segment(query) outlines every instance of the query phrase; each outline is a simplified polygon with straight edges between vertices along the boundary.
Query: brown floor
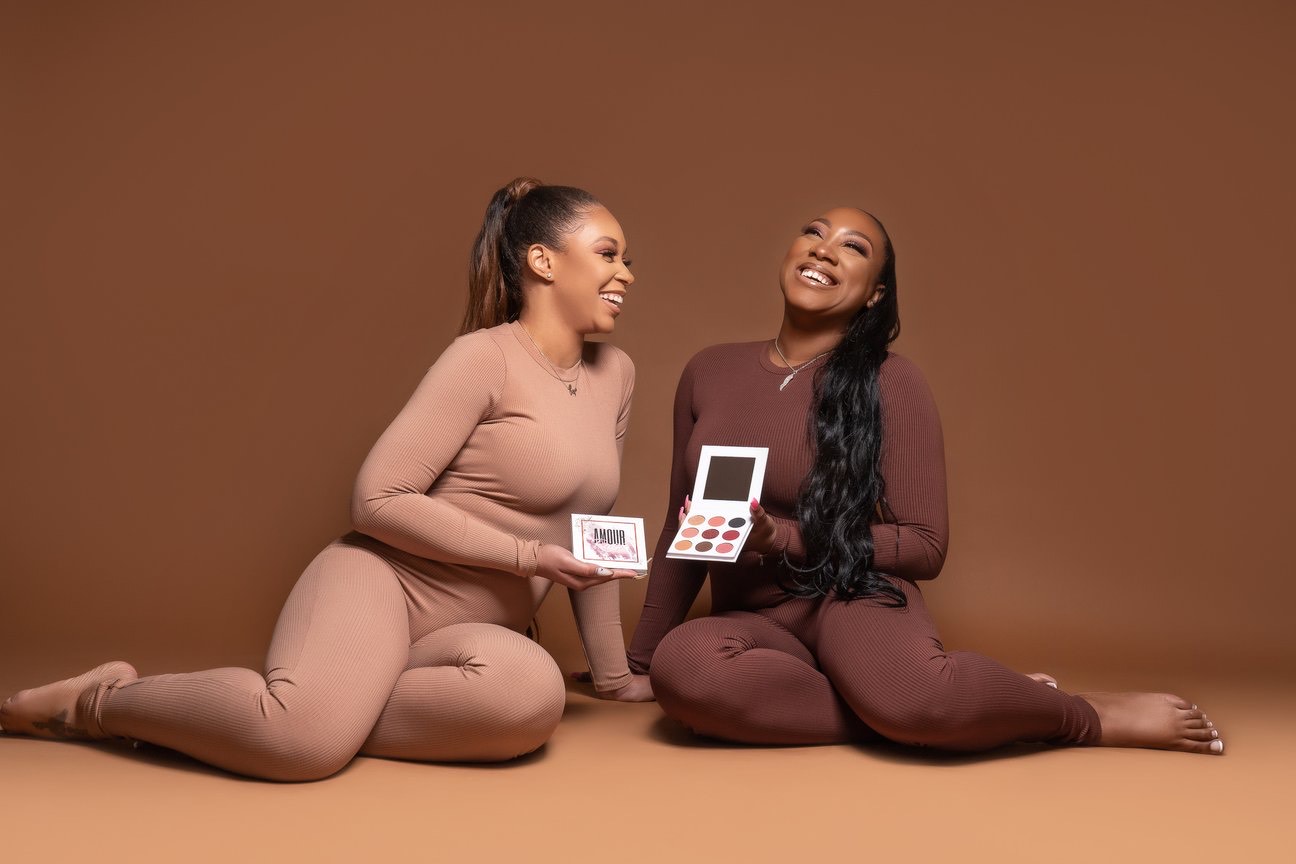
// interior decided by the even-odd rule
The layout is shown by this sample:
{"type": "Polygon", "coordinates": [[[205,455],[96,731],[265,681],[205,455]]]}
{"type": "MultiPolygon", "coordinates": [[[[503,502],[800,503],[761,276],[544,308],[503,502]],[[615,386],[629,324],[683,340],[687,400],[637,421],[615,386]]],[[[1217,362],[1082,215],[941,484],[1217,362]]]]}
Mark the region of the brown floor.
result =
{"type": "MultiPolygon", "coordinates": [[[[360,759],[336,777],[313,784],[282,785],[242,780],[165,750],[0,738],[0,859],[16,861],[282,861],[425,860],[452,861],[1008,861],[1295,862],[1296,746],[1291,736],[1296,690],[1290,683],[1201,681],[1189,688],[1227,737],[1229,754],[1221,759],[1150,751],[1016,749],[978,758],[940,757],[896,750],[847,747],[754,749],[701,743],[662,718],[656,706],[603,703],[573,688],[562,726],[543,751],[509,766],[443,766],[360,759]]],[[[6,658],[0,677],[3,692],[33,683],[6,658]]],[[[1076,689],[1113,681],[1111,674],[1070,673],[1076,689]]]]}

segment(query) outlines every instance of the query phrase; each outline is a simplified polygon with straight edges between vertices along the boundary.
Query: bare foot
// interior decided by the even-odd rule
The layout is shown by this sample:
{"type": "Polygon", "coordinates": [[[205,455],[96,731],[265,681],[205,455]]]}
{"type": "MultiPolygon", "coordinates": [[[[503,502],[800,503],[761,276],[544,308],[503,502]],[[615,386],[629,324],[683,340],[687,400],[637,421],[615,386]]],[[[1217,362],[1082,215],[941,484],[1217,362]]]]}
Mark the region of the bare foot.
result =
{"type": "Polygon", "coordinates": [[[1058,687],[1057,680],[1053,677],[1045,673],[1030,673],[1026,675],[1026,677],[1056,689],[1058,687]]]}
{"type": "Polygon", "coordinates": [[[81,676],[18,692],[0,705],[0,728],[8,734],[24,734],[47,738],[78,739],[101,737],[101,733],[88,727],[87,718],[81,716],[77,706],[81,696],[102,684],[138,678],[137,672],[129,663],[114,661],[99,666],[81,676]]]}
{"type": "Polygon", "coordinates": [[[1099,744],[1103,746],[1152,748],[1220,755],[1224,752],[1224,742],[1208,717],[1193,704],[1177,696],[1161,693],[1087,693],[1078,695],[1091,704],[1098,713],[1102,728],[1099,744]]]}

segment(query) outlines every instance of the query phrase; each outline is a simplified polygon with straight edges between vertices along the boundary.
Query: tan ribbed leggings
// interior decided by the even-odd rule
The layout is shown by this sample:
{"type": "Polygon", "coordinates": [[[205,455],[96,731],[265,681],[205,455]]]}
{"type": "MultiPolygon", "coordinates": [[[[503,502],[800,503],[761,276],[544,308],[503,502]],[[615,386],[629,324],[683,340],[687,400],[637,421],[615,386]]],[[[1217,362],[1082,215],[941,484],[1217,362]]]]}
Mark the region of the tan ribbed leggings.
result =
{"type": "Polygon", "coordinates": [[[358,753],[411,760],[492,761],[509,759],[536,749],[548,739],[560,719],[565,703],[564,679],[552,658],[539,646],[517,632],[493,624],[465,623],[442,627],[412,643],[404,589],[390,564],[366,549],[334,543],[317,556],[294,587],[279,617],[263,676],[249,669],[227,668],[195,673],[159,675],[100,689],[92,707],[103,732],[158,744],[243,775],[275,780],[312,780],[336,773],[358,753]]]}

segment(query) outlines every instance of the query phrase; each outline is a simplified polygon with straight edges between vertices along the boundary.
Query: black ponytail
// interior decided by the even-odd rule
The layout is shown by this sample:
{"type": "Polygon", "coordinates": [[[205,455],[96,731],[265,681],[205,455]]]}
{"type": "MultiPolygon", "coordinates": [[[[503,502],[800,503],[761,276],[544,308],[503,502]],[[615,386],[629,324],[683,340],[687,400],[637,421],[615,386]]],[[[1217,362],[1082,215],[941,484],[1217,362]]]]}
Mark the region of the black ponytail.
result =
{"type": "Polygon", "coordinates": [[[798,577],[786,590],[799,596],[835,596],[845,599],[873,596],[886,597],[886,606],[906,606],[904,595],[873,569],[874,551],[870,527],[888,508],[880,466],[883,441],[883,425],[879,376],[888,346],[899,334],[895,251],[884,226],[873,216],[882,232],[886,261],[879,276],[879,300],[857,312],[830,358],[816,373],[814,407],[810,415],[809,434],[816,444],[815,462],[802,488],[796,510],[807,553],[805,567],[791,567],[798,577]]]}

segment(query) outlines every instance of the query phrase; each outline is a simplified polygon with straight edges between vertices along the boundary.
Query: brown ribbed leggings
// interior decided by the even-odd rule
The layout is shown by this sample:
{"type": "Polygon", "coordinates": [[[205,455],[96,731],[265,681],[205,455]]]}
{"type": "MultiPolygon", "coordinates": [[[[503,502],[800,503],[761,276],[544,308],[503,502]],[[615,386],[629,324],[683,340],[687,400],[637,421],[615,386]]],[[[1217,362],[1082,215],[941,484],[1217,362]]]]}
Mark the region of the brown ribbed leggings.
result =
{"type": "Polygon", "coordinates": [[[909,601],[905,609],[887,608],[873,600],[792,599],[776,607],[757,611],[732,611],[689,621],[668,633],[654,653],[650,667],[652,687],[664,712],[700,734],[750,744],[823,744],[886,739],[900,743],[966,751],[984,750],[1012,742],[1037,741],[1064,744],[1096,743],[1100,730],[1097,714],[1087,702],[1021,675],[977,653],[944,651],[919,590],[912,583],[894,579],[909,601]]]}
{"type": "Polygon", "coordinates": [[[343,768],[357,753],[413,760],[491,761],[508,759],[534,750],[546,741],[560,720],[565,701],[564,677],[545,650],[515,631],[491,624],[465,623],[442,627],[412,643],[405,591],[390,564],[366,549],[336,543],[318,555],[299,580],[281,612],[267,658],[265,675],[239,668],[154,676],[99,689],[91,705],[103,732],[163,745],[237,773],[273,780],[307,780],[325,777],[343,768]]]}

